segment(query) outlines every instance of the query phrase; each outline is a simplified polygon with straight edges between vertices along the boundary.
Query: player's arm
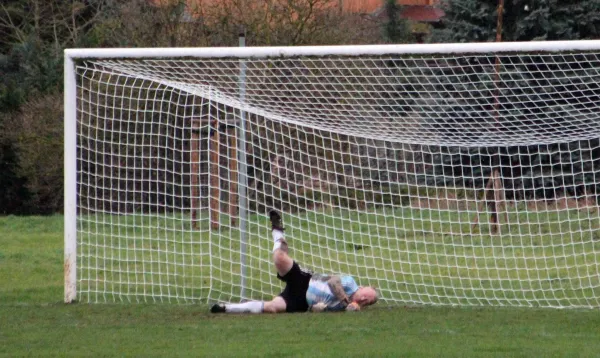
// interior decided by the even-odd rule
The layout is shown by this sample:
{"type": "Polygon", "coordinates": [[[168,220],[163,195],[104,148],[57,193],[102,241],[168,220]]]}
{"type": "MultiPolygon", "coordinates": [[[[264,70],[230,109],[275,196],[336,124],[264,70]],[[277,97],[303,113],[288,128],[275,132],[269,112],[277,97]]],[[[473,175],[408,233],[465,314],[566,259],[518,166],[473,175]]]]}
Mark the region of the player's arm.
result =
{"type": "Polygon", "coordinates": [[[327,279],[327,283],[331,291],[334,295],[343,305],[345,307],[350,304],[350,300],[346,294],[340,277],[336,275],[332,275],[327,279]]]}
{"type": "Polygon", "coordinates": [[[352,311],[359,310],[361,306],[350,302],[350,298],[346,292],[342,278],[338,276],[314,274],[308,291],[307,292],[307,300],[310,307],[310,311],[314,312],[333,311],[341,311],[345,310],[352,311]],[[323,291],[323,288],[317,288],[322,285],[326,286],[326,291],[323,291]],[[323,297],[319,292],[326,293],[323,297]],[[327,298],[328,294],[331,298],[327,298]]]}
{"type": "Polygon", "coordinates": [[[355,302],[351,302],[350,298],[347,295],[344,288],[340,276],[331,276],[327,282],[329,286],[331,291],[335,296],[342,304],[344,310],[349,311],[360,311],[360,305],[355,302]]]}
{"type": "MultiPolygon", "coordinates": [[[[330,311],[330,310],[326,303],[322,302],[318,302],[318,303],[311,305],[309,309],[312,312],[323,312],[330,311]]],[[[359,304],[355,302],[351,302],[350,304],[346,306],[343,310],[348,311],[360,311],[360,306],[359,304]]],[[[337,311],[341,311],[339,310],[334,310],[337,311]]]]}

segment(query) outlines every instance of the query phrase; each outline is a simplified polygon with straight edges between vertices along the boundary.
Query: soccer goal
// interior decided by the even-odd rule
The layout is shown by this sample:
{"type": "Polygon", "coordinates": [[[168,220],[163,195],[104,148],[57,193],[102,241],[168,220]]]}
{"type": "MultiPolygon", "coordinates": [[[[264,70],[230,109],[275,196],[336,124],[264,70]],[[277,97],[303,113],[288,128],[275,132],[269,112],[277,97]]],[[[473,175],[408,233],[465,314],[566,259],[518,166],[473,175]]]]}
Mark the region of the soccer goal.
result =
{"type": "Polygon", "coordinates": [[[318,272],[352,274],[360,284],[378,287],[383,304],[566,307],[599,307],[600,298],[600,41],[247,48],[69,49],[65,51],[65,302],[204,302],[270,298],[283,288],[272,267],[268,209],[281,210],[292,257],[304,266],[318,272]]]}

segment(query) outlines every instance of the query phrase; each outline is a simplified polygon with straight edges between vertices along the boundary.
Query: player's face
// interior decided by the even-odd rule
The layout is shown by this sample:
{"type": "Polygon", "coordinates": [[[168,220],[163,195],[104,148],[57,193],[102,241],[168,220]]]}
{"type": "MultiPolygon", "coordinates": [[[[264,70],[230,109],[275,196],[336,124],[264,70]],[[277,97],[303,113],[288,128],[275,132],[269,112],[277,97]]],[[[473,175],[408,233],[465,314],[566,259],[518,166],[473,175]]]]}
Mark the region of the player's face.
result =
{"type": "Polygon", "coordinates": [[[356,293],[354,299],[360,306],[366,306],[374,304],[377,300],[377,293],[375,289],[371,287],[361,287],[356,293]]]}

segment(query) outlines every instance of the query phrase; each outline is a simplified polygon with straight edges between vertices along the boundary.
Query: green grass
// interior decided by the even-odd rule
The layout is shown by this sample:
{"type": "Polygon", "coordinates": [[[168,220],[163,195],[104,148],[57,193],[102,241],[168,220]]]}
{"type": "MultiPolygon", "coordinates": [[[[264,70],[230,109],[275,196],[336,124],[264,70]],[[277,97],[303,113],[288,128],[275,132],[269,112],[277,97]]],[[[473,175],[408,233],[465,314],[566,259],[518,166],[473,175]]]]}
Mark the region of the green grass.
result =
{"type": "MultiPolygon", "coordinates": [[[[531,212],[514,208],[508,213],[508,222],[502,225],[502,235],[491,234],[485,217],[481,216],[482,225],[472,230],[472,213],[408,208],[365,212],[347,211],[310,212],[284,216],[293,258],[316,271],[351,274],[359,279],[359,283],[376,285],[385,301],[420,304],[567,307],[597,307],[600,294],[600,241],[597,236],[600,219],[597,213],[576,210],[531,212]]],[[[147,302],[164,301],[190,303],[200,298],[216,301],[239,300],[242,277],[239,229],[227,225],[228,217],[222,216],[222,230],[211,232],[207,213],[202,212],[198,229],[192,229],[189,218],[181,215],[92,215],[80,217],[79,226],[79,257],[80,299],[85,302],[147,302]]],[[[257,300],[280,292],[281,283],[274,277],[270,255],[272,245],[266,216],[252,215],[247,225],[246,296],[257,300]]]]}
{"type": "MultiPolygon", "coordinates": [[[[438,307],[426,305],[402,305],[390,300],[359,313],[348,314],[210,315],[206,303],[196,303],[194,293],[202,294],[202,288],[195,290],[188,285],[201,283],[207,270],[201,263],[212,258],[202,253],[202,248],[211,248],[213,254],[234,252],[238,246],[234,244],[235,229],[206,235],[217,243],[205,243],[202,235],[187,233],[166,244],[135,238],[142,247],[129,264],[121,264],[121,278],[142,277],[136,270],[142,267],[141,258],[152,257],[156,262],[156,274],[179,285],[179,291],[170,293],[190,295],[179,304],[157,304],[147,295],[106,294],[107,303],[97,304],[79,303],[63,305],[63,251],[62,216],[48,217],[0,217],[0,355],[8,357],[25,356],[373,356],[415,357],[432,356],[457,357],[473,356],[486,357],[593,357],[600,351],[600,312],[596,309],[555,309],[504,307],[438,307]],[[189,279],[185,270],[164,272],[167,266],[176,267],[185,262],[182,256],[199,264],[189,279]],[[126,303],[137,298],[143,303],[126,303]],[[160,249],[170,252],[160,257],[160,249]]],[[[405,253],[401,258],[425,259],[447,248],[448,244],[471,243],[455,250],[484,257],[488,252],[495,261],[503,256],[514,257],[518,248],[476,249],[472,242],[485,241],[486,237],[436,238],[426,230],[419,238],[432,243],[420,246],[417,239],[412,239],[413,253],[405,253]]],[[[340,241],[316,238],[317,245],[307,236],[302,239],[305,248],[343,251],[332,260],[348,261],[337,267],[348,266],[363,253],[373,254],[372,247],[356,251],[340,241]]],[[[111,269],[104,274],[111,278],[119,277],[116,256],[128,253],[119,245],[134,246],[123,232],[109,238],[102,252],[106,254],[99,262],[111,269]]],[[[457,260],[461,267],[456,274],[469,274],[478,283],[485,278],[472,272],[504,272],[495,266],[484,270],[485,261],[465,259],[457,260]]],[[[130,236],[145,229],[144,238],[165,236],[178,220],[173,220],[167,225],[157,226],[154,219],[148,219],[149,228],[131,230],[130,236]]],[[[268,262],[259,276],[269,285],[252,280],[254,295],[273,290],[268,262]]],[[[269,251],[270,242],[249,242],[256,262],[263,266],[262,251],[269,251]]],[[[582,246],[569,249],[575,253],[590,249],[595,253],[594,246],[585,247],[586,237],[569,235],[568,244],[583,242],[582,246]]],[[[289,225],[295,237],[303,232],[302,227],[307,223],[300,217],[290,218],[289,225]]],[[[504,271],[511,284],[527,278],[519,273],[522,268],[512,262],[516,269],[504,271]]],[[[529,238],[532,242],[539,239],[541,248],[560,241],[558,237],[536,238],[534,232],[529,238]]],[[[256,217],[249,229],[256,230],[256,239],[263,234],[264,218],[256,217]]],[[[590,281],[593,273],[567,265],[556,272],[587,274],[590,281]]],[[[121,222],[112,222],[112,230],[128,230],[130,218],[119,218],[121,222]]],[[[230,284],[212,282],[225,294],[235,292],[230,284]]],[[[371,233],[382,225],[365,224],[356,230],[371,233]]],[[[541,255],[547,253],[533,244],[522,250],[541,255]]],[[[577,296],[581,290],[566,293],[574,303],[582,303],[577,296]]],[[[146,294],[161,288],[147,281],[146,294]]],[[[109,291],[126,286],[113,283],[106,286],[109,291]]],[[[441,221],[430,232],[443,232],[441,221]]],[[[384,235],[378,235],[378,245],[385,247],[384,235]]],[[[548,231],[559,233],[561,229],[557,224],[548,231]]],[[[495,239],[510,242],[515,239],[508,236],[495,239]]],[[[571,263],[581,263],[584,256],[576,257],[571,263]]],[[[328,230],[334,233],[340,231],[332,224],[328,230]]],[[[371,223],[375,218],[364,216],[365,223],[371,223]]],[[[392,297],[391,286],[383,293],[392,297]]],[[[392,261],[382,261],[384,270],[392,261]]],[[[413,295],[417,298],[430,298],[435,296],[413,295]]],[[[544,261],[533,260],[540,268],[544,261]]],[[[442,282],[432,276],[431,283],[442,282]]],[[[556,260],[546,265],[557,267],[556,260]]],[[[356,245],[373,243],[357,241],[356,245]]],[[[511,301],[481,302],[486,304],[511,301]]],[[[163,301],[173,300],[164,295],[163,301]]]]}

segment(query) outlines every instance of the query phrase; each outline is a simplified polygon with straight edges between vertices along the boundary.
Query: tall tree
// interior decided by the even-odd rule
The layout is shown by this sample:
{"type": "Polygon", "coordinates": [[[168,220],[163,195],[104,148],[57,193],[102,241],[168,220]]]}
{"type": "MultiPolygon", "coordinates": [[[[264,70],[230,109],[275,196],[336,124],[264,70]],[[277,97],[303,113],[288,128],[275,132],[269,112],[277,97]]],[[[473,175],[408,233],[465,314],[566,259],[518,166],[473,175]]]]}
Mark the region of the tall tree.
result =
{"type": "Polygon", "coordinates": [[[70,1],[48,0],[6,0],[0,3],[0,185],[0,213],[23,213],[30,207],[32,213],[52,213],[58,211],[62,205],[62,87],[63,51],[65,47],[89,46],[89,35],[96,24],[103,18],[104,10],[115,2],[111,0],[90,0],[70,1]]]}
{"type": "MultiPolygon", "coordinates": [[[[600,1],[596,0],[506,0],[503,15],[504,24],[503,29],[503,41],[558,40],[581,39],[592,39],[600,36],[600,1]]],[[[446,15],[442,20],[444,27],[433,31],[432,42],[481,42],[494,41],[496,34],[496,25],[498,0],[448,0],[443,3],[446,15]]]]}
{"type": "Polygon", "coordinates": [[[358,42],[374,41],[368,37],[371,24],[351,14],[344,13],[341,9],[339,0],[271,0],[255,1],[233,0],[221,0],[218,6],[207,12],[207,18],[216,33],[224,35],[230,34],[234,36],[228,43],[237,43],[237,28],[242,27],[247,30],[249,42],[253,45],[309,45],[342,44],[358,42]]]}
{"type": "MultiPolygon", "coordinates": [[[[441,68],[432,68],[430,73],[441,82],[435,87],[441,92],[450,89],[453,97],[431,99],[436,104],[451,100],[455,105],[454,111],[440,111],[440,118],[433,120],[436,125],[447,122],[446,115],[454,121],[480,127],[490,123],[503,123],[494,135],[503,135],[502,130],[513,130],[514,124],[533,125],[542,133],[558,133],[581,116],[595,116],[600,95],[597,67],[598,61],[594,54],[538,56],[534,54],[527,56],[508,55],[488,56],[471,56],[466,54],[447,67],[448,74],[441,68]],[[494,98],[498,111],[481,98],[494,98]],[[469,109],[479,114],[475,119],[469,116],[469,109]]],[[[483,187],[493,165],[488,158],[498,155],[501,163],[504,188],[512,189],[508,196],[551,199],[560,195],[600,194],[600,187],[596,178],[600,173],[600,152],[590,149],[598,145],[596,140],[579,140],[575,135],[569,143],[499,148],[478,148],[444,147],[431,148],[431,168],[442,182],[437,185],[462,185],[483,187]],[[586,163],[578,166],[570,163],[586,163]]],[[[502,41],[561,40],[590,39],[600,37],[600,0],[571,1],[547,0],[504,0],[502,41]]],[[[446,0],[445,5],[446,16],[443,20],[443,28],[434,30],[433,42],[494,42],[497,34],[498,0],[446,0]]]]}
{"type": "Polygon", "coordinates": [[[384,9],[386,19],[383,25],[384,39],[390,43],[403,43],[410,42],[413,38],[407,21],[400,18],[400,13],[401,7],[397,2],[397,0],[385,0],[384,9]]]}

